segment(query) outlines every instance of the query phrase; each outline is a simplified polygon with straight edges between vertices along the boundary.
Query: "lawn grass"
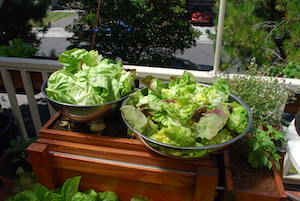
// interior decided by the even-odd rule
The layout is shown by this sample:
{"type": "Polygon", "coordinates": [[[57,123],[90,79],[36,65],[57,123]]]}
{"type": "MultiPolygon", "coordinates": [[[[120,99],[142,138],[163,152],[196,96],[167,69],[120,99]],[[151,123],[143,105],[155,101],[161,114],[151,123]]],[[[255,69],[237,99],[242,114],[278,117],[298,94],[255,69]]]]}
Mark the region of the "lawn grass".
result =
{"type": "MultiPolygon", "coordinates": [[[[48,12],[46,17],[43,20],[43,22],[46,26],[49,22],[52,23],[59,20],[69,16],[71,16],[77,13],[75,12],[48,12]]],[[[31,21],[30,23],[34,26],[32,27],[40,27],[43,25],[39,22],[35,22],[31,21]]]]}

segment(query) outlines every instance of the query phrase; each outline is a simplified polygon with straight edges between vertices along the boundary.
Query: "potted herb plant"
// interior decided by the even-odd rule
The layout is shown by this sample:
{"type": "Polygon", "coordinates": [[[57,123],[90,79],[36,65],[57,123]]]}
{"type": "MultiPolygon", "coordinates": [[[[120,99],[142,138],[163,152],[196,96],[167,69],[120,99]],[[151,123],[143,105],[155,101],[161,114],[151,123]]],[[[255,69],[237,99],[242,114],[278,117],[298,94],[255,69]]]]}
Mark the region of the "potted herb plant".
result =
{"type": "MultiPolygon", "coordinates": [[[[241,193],[241,197],[246,196],[250,196],[254,199],[258,192],[264,192],[270,196],[278,196],[278,190],[276,186],[280,185],[283,190],[282,182],[277,182],[274,177],[280,178],[280,171],[277,170],[281,168],[282,158],[284,151],[282,151],[285,143],[283,130],[281,130],[282,124],[283,109],[287,101],[294,93],[289,90],[286,84],[280,83],[277,79],[254,75],[250,70],[247,75],[236,75],[232,77],[226,77],[231,89],[232,93],[240,97],[249,107],[253,116],[253,126],[250,132],[242,142],[236,144],[229,152],[234,189],[239,189],[241,193]],[[267,170],[272,168],[272,171],[267,170]]],[[[287,196],[283,194],[279,196],[287,196]]],[[[251,64],[249,68],[251,69],[251,64]]]]}

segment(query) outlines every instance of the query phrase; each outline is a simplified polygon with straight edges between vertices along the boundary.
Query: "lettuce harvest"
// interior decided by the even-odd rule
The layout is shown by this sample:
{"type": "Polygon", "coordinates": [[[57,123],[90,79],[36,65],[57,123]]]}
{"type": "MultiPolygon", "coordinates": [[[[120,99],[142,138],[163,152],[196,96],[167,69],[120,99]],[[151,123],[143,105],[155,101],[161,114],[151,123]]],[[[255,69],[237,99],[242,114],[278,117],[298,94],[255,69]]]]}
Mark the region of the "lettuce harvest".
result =
{"type": "MultiPolygon", "coordinates": [[[[93,189],[89,189],[84,192],[80,192],[78,188],[80,182],[81,176],[77,176],[72,178],[67,179],[61,187],[56,189],[51,190],[40,184],[36,184],[33,190],[26,190],[19,193],[6,199],[5,201],[118,201],[120,200],[118,196],[115,192],[109,191],[101,192],[97,192],[93,189]]],[[[133,196],[129,201],[147,201],[149,200],[141,196],[133,196]]]]}
{"type": "Polygon", "coordinates": [[[89,51],[82,49],[75,49],[77,48],[63,52],[60,56],[58,60],[64,66],[63,69],[54,72],[49,78],[46,92],[49,97],[57,101],[70,104],[83,105],[90,105],[101,104],[117,100],[131,92],[134,85],[135,73],[125,71],[120,61],[115,63],[108,59],[104,59],[98,52],[93,50],[89,51]]]}
{"type": "MultiPolygon", "coordinates": [[[[241,105],[236,102],[229,102],[229,96],[230,92],[229,87],[224,80],[219,79],[210,87],[203,86],[197,83],[193,75],[187,71],[182,76],[174,79],[167,83],[151,77],[146,77],[143,81],[147,88],[140,90],[135,93],[130,95],[127,104],[122,106],[121,110],[126,121],[137,131],[154,140],[167,144],[180,147],[184,147],[205,146],[223,143],[231,139],[244,131],[248,123],[248,117],[246,109],[241,105]]],[[[171,151],[173,155],[182,155],[177,151],[171,151]]],[[[194,156],[198,153],[193,153],[189,156],[194,156]]]]}

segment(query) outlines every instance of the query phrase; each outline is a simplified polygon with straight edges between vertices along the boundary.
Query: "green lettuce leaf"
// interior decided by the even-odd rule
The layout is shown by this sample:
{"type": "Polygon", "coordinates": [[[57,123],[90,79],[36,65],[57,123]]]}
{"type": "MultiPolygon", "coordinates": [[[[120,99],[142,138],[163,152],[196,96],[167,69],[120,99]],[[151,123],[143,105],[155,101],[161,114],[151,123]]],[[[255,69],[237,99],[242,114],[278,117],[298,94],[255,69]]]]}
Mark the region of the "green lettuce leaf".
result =
{"type": "Polygon", "coordinates": [[[178,146],[194,146],[195,144],[195,140],[191,130],[188,128],[180,126],[175,126],[173,125],[167,128],[163,128],[158,132],[150,137],[151,138],[157,141],[163,142],[164,143],[173,145],[178,146]]]}
{"type": "Polygon", "coordinates": [[[117,195],[115,195],[117,194],[111,191],[105,191],[107,192],[98,193],[98,197],[100,201],[119,201],[119,199],[117,195]]]}
{"type": "Polygon", "coordinates": [[[60,101],[66,103],[74,104],[75,100],[72,93],[73,91],[73,85],[69,83],[73,83],[75,78],[74,78],[73,74],[65,70],[60,70],[55,72],[50,76],[50,77],[48,81],[48,87],[46,88],[46,92],[49,97],[55,100],[60,101]]]}
{"type": "Polygon", "coordinates": [[[131,198],[130,201],[149,201],[149,200],[141,196],[135,196],[131,198]]]}
{"type": "Polygon", "coordinates": [[[184,86],[193,84],[197,84],[197,83],[194,76],[193,75],[193,74],[187,71],[184,71],[183,75],[174,79],[169,82],[169,87],[178,86],[184,86]]]}
{"type": "Polygon", "coordinates": [[[221,110],[225,108],[217,108],[213,111],[210,111],[212,112],[206,114],[202,117],[200,119],[196,126],[197,134],[198,137],[203,138],[210,140],[211,139],[218,134],[218,133],[225,125],[228,119],[228,111],[221,110]]]}
{"type": "Polygon", "coordinates": [[[74,201],[96,201],[96,197],[80,192],[76,192],[78,193],[75,193],[71,200],[74,201]]]}
{"type": "Polygon", "coordinates": [[[66,180],[63,185],[62,187],[61,194],[63,196],[63,200],[66,201],[71,201],[73,196],[78,192],[79,183],[81,178],[80,176],[77,176],[66,180]]]}
{"type": "Polygon", "coordinates": [[[128,105],[124,105],[126,106],[121,107],[121,111],[123,114],[125,119],[135,130],[139,132],[143,132],[143,131],[147,125],[148,121],[144,114],[141,111],[137,110],[134,106],[128,105]]]}
{"type": "Polygon", "coordinates": [[[218,134],[211,139],[206,141],[205,145],[212,145],[224,143],[232,139],[233,137],[230,132],[226,129],[222,129],[222,130],[218,132],[218,134]]]}
{"type": "Polygon", "coordinates": [[[210,102],[214,104],[215,103],[221,103],[228,102],[229,94],[230,94],[230,90],[229,86],[226,82],[225,80],[221,79],[216,79],[216,80],[212,86],[206,88],[206,94],[210,102]]]}
{"type": "Polygon", "coordinates": [[[248,121],[248,117],[246,109],[241,105],[235,102],[229,105],[232,107],[232,111],[228,120],[227,125],[229,129],[234,131],[238,133],[242,133],[245,129],[247,127],[248,121]]]}
{"type": "Polygon", "coordinates": [[[37,184],[35,188],[35,194],[38,200],[47,201],[49,200],[50,201],[52,196],[52,192],[48,189],[42,185],[41,184],[37,184]]]}
{"type": "Polygon", "coordinates": [[[155,124],[152,120],[148,118],[147,120],[148,120],[147,124],[144,129],[143,134],[147,136],[151,136],[159,131],[157,124],[155,124]]]}
{"type": "Polygon", "coordinates": [[[134,81],[136,77],[135,71],[125,72],[127,71],[122,71],[121,74],[119,81],[120,95],[122,96],[126,95],[130,93],[134,87],[134,81]]]}
{"type": "Polygon", "coordinates": [[[146,77],[142,79],[142,83],[150,89],[149,94],[153,94],[159,98],[161,98],[161,90],[167,86],[167,83],[163,83],[162,81],[151,76],[146,76],[146,77]]]}
{"type": "Polygon", "coordinates": [[[88,195],[92,198],[93,201],[96,201],[97,199],[98,194],[95,190],[91,189],[87,190],[84,192],[84,193],[88,195]]]}
{"type": "Polygon", "coordinates": [[[33,192],[30,190],[27,190],[23,191],[19,193],[14,197],[14,201],[39,201],[37,197],[34,192],[33,192]]]}

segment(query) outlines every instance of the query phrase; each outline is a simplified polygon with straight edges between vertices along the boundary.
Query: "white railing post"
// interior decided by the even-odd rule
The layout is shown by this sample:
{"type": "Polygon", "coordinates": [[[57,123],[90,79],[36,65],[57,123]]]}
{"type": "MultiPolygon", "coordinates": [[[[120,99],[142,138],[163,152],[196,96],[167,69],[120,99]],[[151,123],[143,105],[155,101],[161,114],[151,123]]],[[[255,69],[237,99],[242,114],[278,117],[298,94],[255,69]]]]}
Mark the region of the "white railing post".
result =
{"type": "Polygon", "coordinates": [[[19,107],[14,86],[9,71],[5,69],[1,69],[1,73],[2,79],[4,83],[5,88],[7,92],[12,110],[12,112],[16,121],[19,132],[24,139],[25,140],[27,141],[28,139],[27,131],[25,126],[23,118],[19,107]]]}
{"type": "Polygon", "coordinates": [[[27,95],[28,103],[32,119],[35,129],[36,135],[38,135],[38,131],[41,127],[41,121],[37,105],[35,99],[34,94],[34,90],[32,84],[32,82],[29,71],[21,70],[21,75],[26,95],[27,95]]]}
{"type": "Polygon", "coordinates": [[[213,70],[215,75],[218,71],[219,73],[220,60],[221,56],[222,44],[222,39],[224,27],[224,18],[225,14],[226,0],[220,0],[220,2],[218,18],[217,34],[216,43],[215,52],[214,63],[213,70]]]}
{"type": "MultiPolygon", "coordinates": [[[[56,113],[52,106],[48,103],[50,102],[46,103],[48,104],[48,108],[50,115],[50,117],[54,115],[56,113]]],[[[48,72],[44,71],[40,72],[42,73],[42,78],[44,83],[48,78],[49,76],[48,72]]]]}

